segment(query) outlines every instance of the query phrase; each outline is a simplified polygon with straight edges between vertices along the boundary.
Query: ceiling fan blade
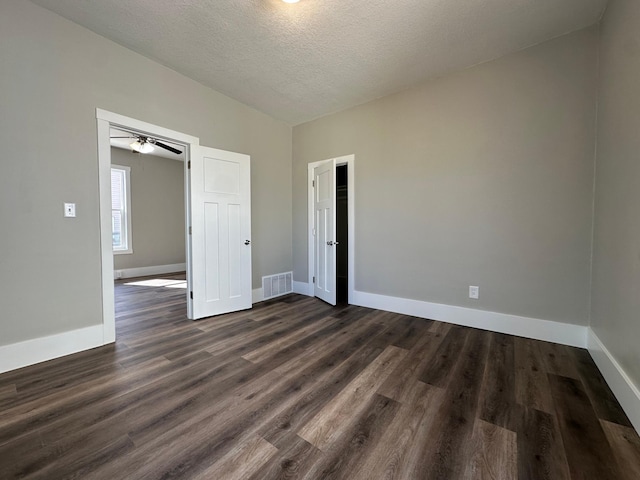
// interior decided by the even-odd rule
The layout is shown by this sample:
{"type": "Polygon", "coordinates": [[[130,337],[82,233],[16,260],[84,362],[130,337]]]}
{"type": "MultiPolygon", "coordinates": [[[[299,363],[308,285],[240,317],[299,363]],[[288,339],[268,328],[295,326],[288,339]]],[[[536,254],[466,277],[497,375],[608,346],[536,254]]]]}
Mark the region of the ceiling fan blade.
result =
{"type": "Polygon", "coordinates": [[[182,153],[182,151],[170,146],[156,140],[154,143],[157,146],[164,149],[176,154],[178,154],[178,155],[182,153]]]}
{"type": "Polygon", "coordinates": [[[130,136],[123,136],[121,137],[110,137],[110,139],[134,139],[138,137],[130,136]]]}

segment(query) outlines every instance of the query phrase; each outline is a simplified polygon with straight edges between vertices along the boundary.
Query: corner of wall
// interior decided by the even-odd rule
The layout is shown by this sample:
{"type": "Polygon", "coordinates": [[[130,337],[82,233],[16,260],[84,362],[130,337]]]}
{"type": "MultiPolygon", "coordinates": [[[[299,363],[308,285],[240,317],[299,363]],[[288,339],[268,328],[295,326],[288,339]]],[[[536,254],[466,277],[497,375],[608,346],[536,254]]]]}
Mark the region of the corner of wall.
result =
{"type": "Polygon", "coordinates": [[[587,347],[590,354],[616,398],[626,413],[637,432],[640,432],[640,389],[634,383],[614,357],[593,330],[589,328],[587,343],[587,347]]]}

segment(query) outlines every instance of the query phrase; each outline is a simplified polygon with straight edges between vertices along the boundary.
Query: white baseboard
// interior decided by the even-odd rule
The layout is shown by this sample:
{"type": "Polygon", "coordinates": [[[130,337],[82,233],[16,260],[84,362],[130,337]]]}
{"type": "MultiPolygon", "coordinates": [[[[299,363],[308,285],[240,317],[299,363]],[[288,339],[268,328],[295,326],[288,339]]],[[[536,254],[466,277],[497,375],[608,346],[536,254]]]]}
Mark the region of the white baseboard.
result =
{"type": "Polygon", "coordinates": [[[93,326],[53,335],[29,340],[8,345],[0,346],[0,373],[9,371],[97,347],[103,345],[103,324],[93,326]]]}
{"type": "Polygon", "coordinates": [[[466,326],[535,339],[584,348],[586,347],[587,327],[539,319],[448,305],[355,291],[351,303],[356,305],[425,318],[466,326]]]}
{"type": "Polygon", "coordinates": [[[629,418],[636,431],[640,433],[640,389],[633,382],[620,365],[591,328],[589,328],[588,337],[588,350],[597,366],[620,404],[629,418]]]}
{"type": "Polygon", "coordinates": [[[252,302],[253,304],[258,303],[264,300],[263,294],[263,290],[262,288],[252,289],[252,302]]]}
{"type": "Polygon", "coordinates": [[[313,296],[313,292],[311,288],[309,283],[303,282],[293,281],[293,292],[295,293],[304,295],[309,296],[313,296]]]}
{"type": "Polygon", "coordinates": [[[186,263],[181,263],[179,264],[174,264],[154,266],[133,268],[126,269],[114,270],[114,279],[125,278],[130,278],[155,275],[160,275],[186,271],[186,263]]]}

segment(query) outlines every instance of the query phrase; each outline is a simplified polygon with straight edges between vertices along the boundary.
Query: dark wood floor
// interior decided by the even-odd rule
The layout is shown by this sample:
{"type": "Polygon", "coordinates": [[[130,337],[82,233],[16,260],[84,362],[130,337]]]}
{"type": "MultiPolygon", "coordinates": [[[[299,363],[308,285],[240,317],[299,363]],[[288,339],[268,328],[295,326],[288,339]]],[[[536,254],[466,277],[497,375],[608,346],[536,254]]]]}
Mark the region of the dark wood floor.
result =
{"type": "Polygon", "coordinates": [[[316,299],[294,295],[257,305],[252,310],[196,322],[185,320],[184,286],[176,276],[164,282],[118,282],[117,287],[117,344],[0,375],[0,478],[156,479],[195,478],[219,480],[306,479],[580,479],[640,479],[640,440],[585,350],[572,348],[353,306],[333,308],[316,299]]]}

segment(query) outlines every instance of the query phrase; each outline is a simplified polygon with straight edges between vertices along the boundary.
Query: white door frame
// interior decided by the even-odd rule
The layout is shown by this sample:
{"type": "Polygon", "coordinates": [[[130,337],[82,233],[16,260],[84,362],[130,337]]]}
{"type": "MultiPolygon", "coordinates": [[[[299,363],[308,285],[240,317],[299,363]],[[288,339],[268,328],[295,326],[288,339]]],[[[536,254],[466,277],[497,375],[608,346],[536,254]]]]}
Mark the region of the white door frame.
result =
{"type": "Polygon", "coordinates": [[[314,289],[313,278],[315,275],[315,255],[313,229],[314,227],[314,214],[313,189],[312,185],[314,173],[314,168],[330,160],[335,160],[335,167],[346,165],[348,177],[348,200],[347,204],[348,212],[348,304],[354,303],[355,277],[355,179],[355,156],[353,154],[311,163],[308,164],[308,236],[308,292],[310,296],[314,296],[314,289]]]}
{"type": "MultiPolygon", "coordinates": [[[[96,112],[97,126],[100,221],[100,239],[101,263],[103,344],[115,342],[115,305],[111,215],[111,160],[110,127],[122,128],[184,145],[186,146],[184,166],[185,196],[185,221],[188,222],[190,209],[190,190],[188,166],[192,150],[199,145],[199,138],[178,132],[145,122],[97,108],[96,112]]],[[[185,224],[186,258],[187,270],[187,287],[186,291],[188,311],[187,316],[191,318],[192,305],[189,296],[190,287],[192,283],[190,276],[190,244],[187,225],[185,224]]]]}

